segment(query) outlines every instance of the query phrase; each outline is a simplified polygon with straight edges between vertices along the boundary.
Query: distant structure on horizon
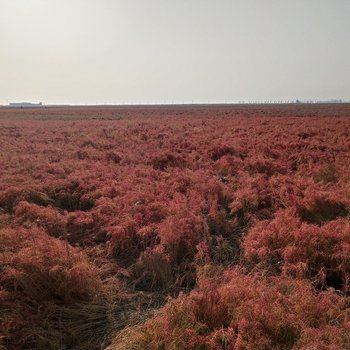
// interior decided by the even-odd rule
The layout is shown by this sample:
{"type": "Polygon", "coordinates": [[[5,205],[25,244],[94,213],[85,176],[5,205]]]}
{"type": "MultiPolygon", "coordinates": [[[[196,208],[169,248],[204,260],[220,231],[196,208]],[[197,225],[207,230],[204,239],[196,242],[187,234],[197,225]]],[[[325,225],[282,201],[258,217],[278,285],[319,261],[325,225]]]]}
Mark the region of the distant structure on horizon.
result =
{"type": "Polygon", "coordinates": [[[316,102],[318,103],[341,103],[345,102],[341,99],[330,99],[332,100],[318,101],[316,102]]]}
{"type": "Polygon", "coordinates": [[[9,106],[12,107],[23,108],[38,107],[42,107],[42,102],[37,103],[25,102],[16,102],[12,103],[9,103],[9,106]]]}
{"type": "Polygon", "coordinates": [[[322,100],[300,100],[296,99],[294,103],[298,104],[303,103],[308,103],[325,104],[332,104],[343,103],[345,102],[341,99],[322,100]]]}

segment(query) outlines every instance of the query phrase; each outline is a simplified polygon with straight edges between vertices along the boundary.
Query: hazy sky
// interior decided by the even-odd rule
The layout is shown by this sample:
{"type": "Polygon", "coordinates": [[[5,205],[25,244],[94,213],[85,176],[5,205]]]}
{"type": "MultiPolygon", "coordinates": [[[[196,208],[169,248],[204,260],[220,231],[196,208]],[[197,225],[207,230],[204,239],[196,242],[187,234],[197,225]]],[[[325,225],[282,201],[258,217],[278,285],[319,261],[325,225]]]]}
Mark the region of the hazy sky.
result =
{"type": "Polygon", "coordinates": [[[123,0],[0,0],[0,104],[13,101],[42,101],[46,103],[84,103],[209,102],[292,99],[322,99],[337,98],[350,99],[350,0],[123,0]]]}

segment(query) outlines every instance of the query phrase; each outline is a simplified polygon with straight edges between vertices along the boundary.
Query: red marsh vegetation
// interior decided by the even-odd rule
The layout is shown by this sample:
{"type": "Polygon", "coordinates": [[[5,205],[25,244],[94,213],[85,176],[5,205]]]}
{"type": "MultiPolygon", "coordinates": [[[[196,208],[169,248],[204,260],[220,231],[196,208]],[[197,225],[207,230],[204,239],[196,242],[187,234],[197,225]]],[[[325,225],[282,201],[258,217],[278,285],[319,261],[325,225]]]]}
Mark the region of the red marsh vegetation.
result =
{"type": "Polygon", "coordinates": [[[312,350],[350,349],[350,105],[255,105],[248,106],[108,107],[17,109],[0,108],[0,348],[6,350],[32,349],[189,350],[312,350]]]}

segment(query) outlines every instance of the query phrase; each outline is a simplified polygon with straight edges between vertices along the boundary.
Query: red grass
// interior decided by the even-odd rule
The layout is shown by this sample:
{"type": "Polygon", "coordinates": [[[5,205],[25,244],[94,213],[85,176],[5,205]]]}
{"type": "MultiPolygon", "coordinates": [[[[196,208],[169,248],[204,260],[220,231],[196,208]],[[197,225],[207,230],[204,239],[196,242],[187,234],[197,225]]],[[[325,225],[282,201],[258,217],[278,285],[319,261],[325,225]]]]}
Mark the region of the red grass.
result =
{"type": "Polygon", "coordinates": [[[262,278],[254,275],[246,276],[236,269],[229,270],[223,275],[204,279],[199,282],[199,289],[186,296],[182,295],[168,303],[164,309],[143,326],[127,330],[119,335],[110,349],[201,349],[267,349],[346,349],[350,343],[350,325],[347,319],[347,307],[343,298],[330,290],[316,295],[310,283],[305,280],[282,278],[262,278]]]}
{"type": "Polygon", "coordinates": [[[350,264],[349,255],[350,167],[350,106],[280,106],[105,108],[0,109],[0,276],[0,312],[5,315],[0,322],[0,345],[8,349],[100,349],[115,331],[138,318],[143,319],[169,295],[174,298],[157,317],[136,331],[130,331],[119,344],[136,344],[134,348],[159,349],[349,349],[349,326],[346,316],[349,303],[350,264]],[[124,301],[146,296],[153,301],[146,308],[133,301],[132,305],[124,301]],[[210,279],[202,277],[212,270],[210,279]],[[82,321],[91,314],[87,325],[82,321]]]}

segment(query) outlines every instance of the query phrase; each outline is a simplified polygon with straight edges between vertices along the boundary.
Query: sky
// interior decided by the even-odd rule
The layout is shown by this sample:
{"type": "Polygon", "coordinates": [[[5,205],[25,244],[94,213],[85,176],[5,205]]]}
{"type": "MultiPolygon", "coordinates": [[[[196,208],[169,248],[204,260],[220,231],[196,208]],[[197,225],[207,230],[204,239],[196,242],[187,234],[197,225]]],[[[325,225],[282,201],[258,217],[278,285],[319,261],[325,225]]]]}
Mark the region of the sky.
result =
{"type": "Polygon", "coordinates": [[[50,104],[189,103],[199,103],[309,99],[317,100],[336,99],[350,100],[350,0],[123,0],[0,0],[0,103],[28,101],[50,104]]]}

